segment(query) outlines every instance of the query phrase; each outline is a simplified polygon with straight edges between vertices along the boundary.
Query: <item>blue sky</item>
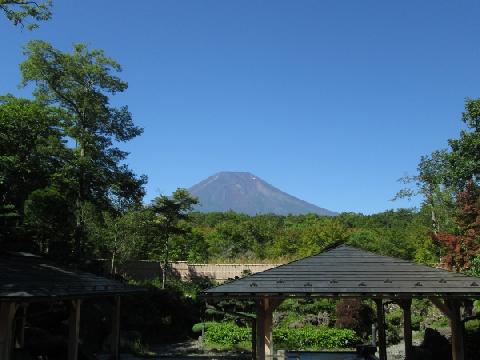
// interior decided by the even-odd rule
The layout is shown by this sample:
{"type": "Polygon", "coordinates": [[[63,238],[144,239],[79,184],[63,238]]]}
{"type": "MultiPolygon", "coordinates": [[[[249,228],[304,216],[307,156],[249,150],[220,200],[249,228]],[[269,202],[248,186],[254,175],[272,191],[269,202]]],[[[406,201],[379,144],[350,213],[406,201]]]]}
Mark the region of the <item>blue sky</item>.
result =
{"type": "Polygon", "coordinates": [[[95,48],[102,48],[124,66],[122,77],[129,82],[129,89],[113,101],[119,104],[128,104],[136,122],[145,128],[145,134],[122,147],[131,152],[128,163],[136,172],[148,174],[147,201],[160,193],[169,193],[177,187],[188,187],[219,171],[228,170],[249,171],[286,192],[331,210],[372,213],[391,208],[415,205],[419,202],[389,202],[400,187],[397,178],[414,173],[420,156],[446,146],[446,140],[457,135],[462,126],[460,119],[465,97],[480,97],[480,69],[480,1],[465,1],[319,1],[315,0],[281,1],[171,0],[167,1],[55,0],[53,19],[32,32],[14,27],[1,17],[0,22],[0,92],[28,96],[28,91],[17,89],[20,78],[18,64],[23,60],[22,47],[29,39],[43,39],[64,50],[69,50],[74,42],[84,42],[95,48]]]}

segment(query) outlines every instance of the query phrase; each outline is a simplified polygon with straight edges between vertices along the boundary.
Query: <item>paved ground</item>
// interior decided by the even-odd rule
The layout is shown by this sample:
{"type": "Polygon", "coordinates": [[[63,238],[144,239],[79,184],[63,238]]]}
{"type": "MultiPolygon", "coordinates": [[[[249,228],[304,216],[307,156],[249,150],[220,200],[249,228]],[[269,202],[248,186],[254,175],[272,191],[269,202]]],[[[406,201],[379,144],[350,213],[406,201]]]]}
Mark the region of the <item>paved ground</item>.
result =
{"type": "MultiPolygon", "coordinates": [[[[197,341],[194,340],[185,342],[173,344],[152,346],[149,349],[158,355],[149,359],[170,360],[215,360],[228,359],[237,360],[250,359],[250,354],[246,352],[219,352],[205,351],[199,348],[197,341]]],[[[404,342],[387,347],[388,360],[404,360],[404,342]]],[[[146,358],[140,358],[127,354],[121,354],[121,360],[143,360],[146,358]]],[[[345,360],[345,355],[340,355],[333,359],[332,355],[328,355],[328,360],[338,359],[341,360],[345,360]]],[[[318,355],[307,359],[319,359],[318,355]]],[[[348,359],[352,359],[351,354],[348,359]]]]}

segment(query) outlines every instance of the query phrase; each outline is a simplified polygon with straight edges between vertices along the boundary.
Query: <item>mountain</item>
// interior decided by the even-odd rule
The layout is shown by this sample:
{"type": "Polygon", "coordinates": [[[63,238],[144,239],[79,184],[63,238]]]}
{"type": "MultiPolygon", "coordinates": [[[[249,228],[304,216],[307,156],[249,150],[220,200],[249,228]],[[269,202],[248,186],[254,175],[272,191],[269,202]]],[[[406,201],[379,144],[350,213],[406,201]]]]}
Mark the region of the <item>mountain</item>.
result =
{"type": "Polygon", "coordinates": [[[294,214],[294,215],[312,213],[320,215],[334,216],[336,213],[301,200],[282,191],[269,184],[257,176],[247,172],[220,172],[204,180],[188,189],[191,194],[199,198],[200,204],[196,210],[203,212],[222,212],[232,210],[236,212],[252,215],[270,213],[281,215],[294,214]]]}

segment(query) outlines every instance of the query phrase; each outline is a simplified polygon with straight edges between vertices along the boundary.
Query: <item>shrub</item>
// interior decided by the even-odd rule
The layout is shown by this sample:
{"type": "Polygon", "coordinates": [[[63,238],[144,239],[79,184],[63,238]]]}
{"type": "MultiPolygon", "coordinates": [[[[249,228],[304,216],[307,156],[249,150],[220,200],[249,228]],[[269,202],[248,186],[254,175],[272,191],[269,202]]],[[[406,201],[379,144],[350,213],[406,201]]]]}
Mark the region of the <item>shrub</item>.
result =
{"type": "Polygon", "coordinates": [[[283,328],[274,329],[273,333],[274,343],[289,349],[310,350],[347,348],[353,346],[360,340],[354,331],[349,329],[343,329],[322,327],[306,326],[307,327],[293,329],[283,328]]]}
{"type": "Polygon", "coordinates": [[[205,332],[210,326],[214,326],[218,323],[214,322],[211,322],[211,321],[209,322],[203,322],[194,324],[192,328],[192,332],[195,333],[201,333],[203,328],[205,329],[205,332]]]}
{"type": "MultiPolygon", "coordinates": [[[[360,340],[353,330],[322,327],[307,326],[299,329],[292,329],[285,327],[275,328],[273,332],[274,344],[291,349],[305,349],[309,350],[345,348],[352,347],[360,340]]],[[[234,348],[251,342],[251,328],[238,326],[233,323],[226,323],[208,323],[205,333],[204,339],[206,346],[217,348],[234,348]]]]}
{"type": "Polygon", "coordinates": [[[336,306],[336,326],[340,328],[354,329],[360,336],[366,337],[370,333],[374,315],[373,310],[366,304],[362,303],[362,301],[358,299],[341,299],[336,306]]]}
{"type": "Polygon", "coordinates": [[[210,323],[205,333],[204,338],[205,343],[207,346],[216,347],[220,346],[221,347],[235,347],[243,342],[250,341],[251,339],[251,329],[246,327],[240,327],[233,323],[210,323]]]}

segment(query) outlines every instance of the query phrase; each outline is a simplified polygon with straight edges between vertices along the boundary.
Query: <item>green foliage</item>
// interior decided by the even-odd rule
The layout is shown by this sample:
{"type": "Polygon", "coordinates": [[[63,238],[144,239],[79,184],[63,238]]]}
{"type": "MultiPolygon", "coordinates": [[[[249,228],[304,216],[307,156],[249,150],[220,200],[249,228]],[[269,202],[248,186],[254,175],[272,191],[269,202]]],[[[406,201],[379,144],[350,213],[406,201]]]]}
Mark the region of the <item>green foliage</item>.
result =
{"type": "Polygon", "coordinates": [[[139,204],[144,194],[143,185],[147,179],[143,177],[138,178],[124,163],[127,153],[114,146],[114,143],[125,142],[141,134],[143,129],[135,126],[127,107],[114,107],[110,105],[110,96],[126,90],[127,84],[114,74],[121,71],[120,64],[106,56],[102,50],[89,50],[84,44],[75,44],[72,53],[61,52],[45,41],[32,41],[27,44],[25,51],[27,58],[20,66],[22,74],[22,84],[35,83],[34,95],[39,103],[57,105],[62,111],[63,117],[60,125],[64,135],[75,142],[75,148],[71,150],[71,157],[62,176],[69,183],[74,200],[76,220],[74,253],[77,258],[81,257],[86,239],[86,232],[84,207],[90,202],[96,211],[119,211],[139,204]]]}
{"type": "MultiPolygon", "coordinates": [[[[293,349],[317,350],[322,349],[335,349],[352,347],[357,343],[359,339],[353,330],[322,327],[308,326],[300,329],[290,329],[285,327],[279,328],[274,328],[273,333],[274,342],[278,346],[293,349]]],[[[232,348],[240,346],[251,341],[251,329],[247,327],[241,327],[229,322],[221,323],[209,323],[204,337],[205,343],[208,347],[219,348],[232,348]]]]}
{"type": "Polygon", "coordinates": [[[214,326],[219,323],[215,322],[202,322],[200,323],[194,324],[192,328],[192,332],[196,333],[200,333],[204,330],[208,329],[210,326],[214,326]]]}
{"type": "Polygon", "coordinates": [[[349,348],[354,346],[359,340],[359,339],[354,330],[348,329],[344,329],[321,327],[307,326],[302,328],[296,329],[280,328],[274,329],[273,335],[275,343],[279,346],[285,347],[289,349],[308,350],[330,349],[349,348]]]}
{"type": "Polygon", "coordinates": [[[3,11],[8,20],[12,22],[15,26],[19,25],[23,27],[26,25],[27,29],[31,30],[38,27],[38,22],[49,20],[51,17],[52,0],[39,1],[19,0],[0,0],[0,10],[3,11]],[[27,23],[28,19],[30,22],[27,23]]]}
{"type": "MultiPolygon", "coordinates": [[[[194,205],[198,203],[198,200],[190,195],[186,189],[179,188],[169,197],[163,195],[155,198],[150,208],[155,216],[151,226],[154,229],[155,235],[150,245],[150,257],[162,260],[164,269],[167,269],[171,248],[170,244],[173,236],[187,235],[191,234],[191,230],[187,222],[189,214],[192,210],[194,205]]],[[[166,277],[167,272],[163,270],[163,279],[162,286],[165,287],[166,277]]]]}
{"type": "Polygon", "coordinates": [[[243,343],[251,341],[251,329],[246,327],[239,327],[233,323],[225,322],[220,323],[211,323],[205,333],[204,338],[205,346],[215,348],[217,347],[224,348],[233,348],[243,343]]]}

